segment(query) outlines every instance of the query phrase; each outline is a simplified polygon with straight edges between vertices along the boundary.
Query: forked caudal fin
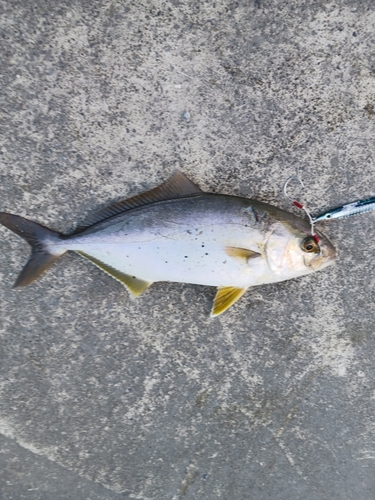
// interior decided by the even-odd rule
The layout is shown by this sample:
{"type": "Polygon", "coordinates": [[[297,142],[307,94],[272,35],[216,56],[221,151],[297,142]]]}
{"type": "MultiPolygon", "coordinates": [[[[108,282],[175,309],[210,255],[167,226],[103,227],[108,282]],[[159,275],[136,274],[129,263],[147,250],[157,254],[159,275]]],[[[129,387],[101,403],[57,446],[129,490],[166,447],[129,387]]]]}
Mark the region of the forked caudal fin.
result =
{"type": "Polygon", "coordinates": [[[41,225],[16,215],[0,212],[0,223],[27,241],[32,248],[31,256],[19,275],[13,287],[14,288],[23,287],[30,284],[36,279],[56,261],[60,256],[64,254],[66,250],[62,249],[60,253],[51,253],[49,247],[63,238],[60,234],[41,225]]]}

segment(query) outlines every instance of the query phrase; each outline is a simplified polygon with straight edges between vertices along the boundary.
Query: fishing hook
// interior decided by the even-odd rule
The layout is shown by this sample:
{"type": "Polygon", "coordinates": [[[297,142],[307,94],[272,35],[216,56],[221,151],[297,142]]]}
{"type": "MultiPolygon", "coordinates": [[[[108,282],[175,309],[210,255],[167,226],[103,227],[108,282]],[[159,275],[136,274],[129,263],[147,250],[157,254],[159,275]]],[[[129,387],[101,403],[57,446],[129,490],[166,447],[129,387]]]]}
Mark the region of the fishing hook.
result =
{"type": "Polygon", "coordinates": [[[316,242],[317,244],[319,241],[319,237],[315,234],[314,225],[314,221],[309,211],[306,206],[297,201],[292,199],[287,193],[287,189],[288,185],[291,180],[296,179],[301,185],[304,189],[305,186],[302,180],[297,176],[293,175],[294,176],[289,177],[284,184],[283,189],[284,194],[286,198],[292,202],[297,208],[302,209],[304,210],[308,217],[310,222],[311,230],[311,234],[313,238],[316,242]]]}

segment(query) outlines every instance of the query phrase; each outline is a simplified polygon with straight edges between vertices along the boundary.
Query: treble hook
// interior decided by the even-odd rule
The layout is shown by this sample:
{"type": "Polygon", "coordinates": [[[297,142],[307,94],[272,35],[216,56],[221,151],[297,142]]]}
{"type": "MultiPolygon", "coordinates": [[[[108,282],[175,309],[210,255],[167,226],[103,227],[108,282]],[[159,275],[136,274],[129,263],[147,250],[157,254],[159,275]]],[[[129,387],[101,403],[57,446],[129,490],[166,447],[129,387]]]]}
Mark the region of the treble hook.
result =
{"type": "Polygon", "coordinates": [[[293,175],[294,176],[289,177],[284,184],[283,189],[284,194],[286,198],[292,202],[297,208],[302,209],[304,210],[308,217],[310,222],[311,228],[311,234],[317,244],[319,241],[319,239],[314,230],[314,222],[312,217],[309,211],[306,206],[297,201],[292,199],[287,193],[287,188],[289,183],[292,179],[296,179],[301,185],[304,189],[305,186],[302,180],[297,176],[293,175]]]}

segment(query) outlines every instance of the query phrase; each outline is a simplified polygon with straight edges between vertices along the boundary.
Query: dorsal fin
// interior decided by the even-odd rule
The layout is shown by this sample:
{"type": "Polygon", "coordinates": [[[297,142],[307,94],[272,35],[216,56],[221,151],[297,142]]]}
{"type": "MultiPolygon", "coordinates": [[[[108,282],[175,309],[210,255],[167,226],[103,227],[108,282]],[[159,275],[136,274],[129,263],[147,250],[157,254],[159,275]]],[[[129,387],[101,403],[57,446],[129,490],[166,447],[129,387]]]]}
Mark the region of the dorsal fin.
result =
{"type": "Polygon", "coordinates": [[[160,201],[169,200],[185,196],[201,194],[203,191],[180,171],[176,169],[168,180],[159,186],[139,195],[133,197],[116,203],[107,207],[92,215],[82,224],[77,227],[73,234],[79,233],[88,227],[111,217],[127,211],[134,208],[160,201]]]}

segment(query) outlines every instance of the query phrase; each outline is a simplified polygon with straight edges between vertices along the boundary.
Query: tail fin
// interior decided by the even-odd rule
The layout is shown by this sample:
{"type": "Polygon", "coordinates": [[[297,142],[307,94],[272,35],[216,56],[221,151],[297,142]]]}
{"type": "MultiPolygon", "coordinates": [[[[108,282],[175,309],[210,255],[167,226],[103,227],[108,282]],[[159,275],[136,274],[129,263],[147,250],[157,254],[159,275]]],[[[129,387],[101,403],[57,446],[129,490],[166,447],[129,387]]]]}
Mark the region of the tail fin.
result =
{"type": "Polygon", "coordinates": [[[32,248],[32,252],[30,258],[18,277],[13,288],[23,287],[30,284],[42,274],[46,270],[62,255],[66,252],[66,248],[58,249],[54,248],[54,252],[50,251],[52,246],[64,237],[60,234],[41,225],[16,215],[0,212],[0,223],[26,240],[32,248]]]}

